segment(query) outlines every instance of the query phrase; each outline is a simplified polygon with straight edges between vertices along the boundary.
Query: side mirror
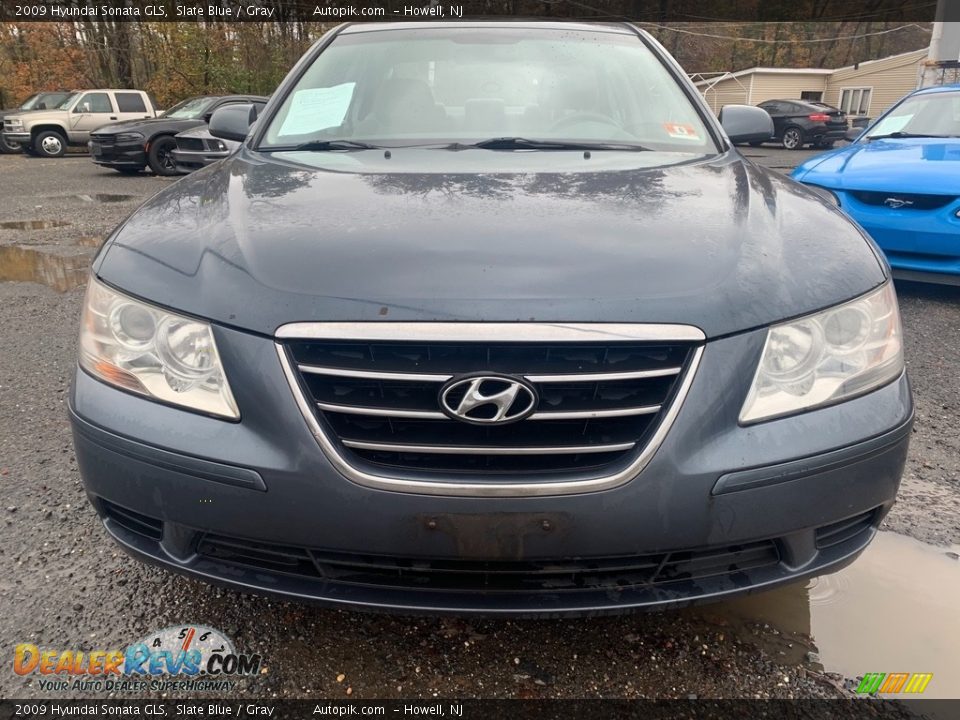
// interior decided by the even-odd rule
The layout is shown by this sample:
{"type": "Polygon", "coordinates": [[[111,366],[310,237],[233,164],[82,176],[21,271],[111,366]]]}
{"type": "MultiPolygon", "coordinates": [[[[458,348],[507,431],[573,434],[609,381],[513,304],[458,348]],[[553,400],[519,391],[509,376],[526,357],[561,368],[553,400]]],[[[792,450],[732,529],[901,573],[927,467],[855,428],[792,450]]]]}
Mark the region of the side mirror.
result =
{"type": "Polygon", "coordinates": [[[864,132],[865,128],[854,127],[847,130],[845,134],[845,139],[850,142],[855,142],[864,132]]]}
{"type": "Polygon", "coordinates": [[[44,110],[48,108],[45,102],[41,102],[37,104],[36,109],[40,110],[44,110]]]}
{"type": "Polygon", "coordinates": [[[773,122],[769,114],[761,108],[745,105],[727,105],[722,108],[719,115],[719,120],[731,143],[735,144],[767,141],[773,136],[774,130],[773,122]]]}
{"type": "Polygon", "coordinates": [[[221,107],[214,111],[209,121],[209,131],[211,135],[218,138],[240,142],[244,141],[252,124],[258,115],[254,104],[246,103],[244,104],[234,104],[221,107]]]}
{"type": "Polygon", "coordinates": [[[203,114],[202,119],[205,123],[209,124],[213,113],[211,112],[210,112],[203,114]]]}

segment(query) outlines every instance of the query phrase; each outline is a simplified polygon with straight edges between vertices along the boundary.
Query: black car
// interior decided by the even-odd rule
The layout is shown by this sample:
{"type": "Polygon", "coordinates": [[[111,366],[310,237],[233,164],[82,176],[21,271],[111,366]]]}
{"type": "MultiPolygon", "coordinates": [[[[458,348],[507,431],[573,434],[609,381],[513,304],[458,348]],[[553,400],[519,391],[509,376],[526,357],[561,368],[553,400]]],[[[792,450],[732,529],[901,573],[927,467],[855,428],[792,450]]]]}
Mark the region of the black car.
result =
{"type": "MultiPolygon", "coordinates": [[[[844,139],[848,127],[846,115],[839,109],[823,103],[801,100],[769,100],[757,105],[769,113],[774,123],[774,134],[771,139],[781,143],[786,149],[799,150],[809,143],[819,148],[831,148],[836,140],[844,139]]],[[[761,144],[754,142],[750,145],[757,146],[761,144]]]]}
{"type": "MultiPolygon", "coordinates": [[[[12,114],[17,114],[27,111],[55,108],[73,93],[69,91],[46,91],[32,95],[18,107],[0,112],[0,129],[5,116],[12,114]]],[[[0,132],[0,153],[11,154],[22,152],[22,145],[9,141],[0,132]]]]}
{"type": "Polygon", "coordinates": [[[193,97],[180,103],[156,118],[133,120],[106,125],[91,133],[89,148],[94,163],[126,173],[136,173],[148,166],[155,174],[163,175],[179,174],[171,152],[176,148],[175,134],[206,123],[215,110],[226,105],[241,103],[266,102],[266,98],[247,95],[193,97]]]}
{"type": "Polygon", "coordinates": [[[836,571],[864,551],[895,499],[912,431],[913,404],[905,370],[898,308],[889,268],[864,232],[820,194],[745,159],[732,144],[770,137],[772,120],[756,106],[726,106],[718,122],[681,68],[649,34],[630,24],[459,21],[448,23],[356,23],[332,29],[307,52],[256,119],[252,104],[220,108],[208,124],[213,136],[243,143],[236,153],[163,189],[132,214],[104,243],[93,263],[81,328],[79,361],[69,398],[77,461],[89,498],[113,538],[137,559],[246,591],[351,607],[427,612],[534,615],[604,612],[720,599],[836,571]]]}

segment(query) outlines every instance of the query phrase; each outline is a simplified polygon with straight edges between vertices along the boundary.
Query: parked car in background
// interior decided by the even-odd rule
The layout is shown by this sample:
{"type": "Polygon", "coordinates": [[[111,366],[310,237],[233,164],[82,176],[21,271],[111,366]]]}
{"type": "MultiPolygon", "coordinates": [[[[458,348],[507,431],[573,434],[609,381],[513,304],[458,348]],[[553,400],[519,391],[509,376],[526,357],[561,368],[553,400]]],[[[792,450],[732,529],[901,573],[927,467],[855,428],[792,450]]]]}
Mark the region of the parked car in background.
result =
{"type": "Polygon", "coordinates": [[[627,23],[465,21],[344,24],[323,35],[282,83],[251,131],[253,105],[223,106],[210,119],[212,135],[244,143],[232,156],[157,193],[112,232],[92,264],[70,406],[77,462],[88,496],[112,538],[137,558],[205,580],[294,599],[313,599],[341,607],[504,616],[607,612],[720,599],[836,571],[866,549],[895,498],[909,445],[913,412],[896,299],[886,266],[859,228],[824,200],[789,179],[745,160],[732,144],[770,137],[771,117],[756,107],[727,105],[717,121],[689,79],[651,35],[627,23]]]}
{"type": "MultiPolygon", "coordinates": [[[[808,144],[823,148],[831,148],[835,141],[844,139],[848,127],[846,114],[839,109],[823,103],[792,99],[790,100],[769,100],[757,105],[769,113],[774,123],[774,134],[771,140],[781,143],[786,149],[799,150],[808,144]]],[[[755,147],[763,143],[750,143],[755,147]]]]}
{"type": "Polygon", "coordinates": [[[864,131],[853,144],[810,159],[796,168],[791,176],[809,186],[836,204],[867,231],[884,252],[897,277],[960,285],[960,84],[922,89],[908,95],[864,131]]]}
{"type": "Polygon", "coordinates": [[[9,116],[4,119],[3,132],[7,139],[18,144],[27,152],[46,157],[58,157],[64,154],[69,146],[86,146],[92,131],[113,121],[152,118],[157,114],[156,106],[148,93],[139,90],[123,89],[75,90],[55,108],[39,111],[30,111],[9,116]]]}
{"type": "MultiPolygon", "coordinates": [[[[239,142],[221,138],[216,138],[211,135],[206,125],[201,125],[175,135],[176,147],[172,152],[178,173],[189,173],[213,163],[230,155],[240,146],[239,142]]],[[[259,98],[252,102],[256,113],[261,112],[268,98],[259,98]]]]}
{"type": "Polygon", "coordinates": [[[172,153],[176,146],[175,135],[181,131],[204,126],[215,109],[231,104],[256,102],[265,103],[267,99],[260,96],[239,95],[192,97],[174,106],[156,118],[131,120],[109,124],[99,128],[90,136],[89,149],[93,163],[125,173],[136,173],[147,167],[157,175],[174,175],[178,173],[172,153]]]}
{"type": "Polygon", "coordinates": [[[240,146],[241,142],[212,137],[207,126],[199,126],[175,135],[176,146],[172,154],[178,172],[184,174],[192,172],[229,156],[240,146]]]}
{"type": "Polygon", "coordinates": [[[46,91],[32,95],[18,107],[0,112],[0,153],[18,153],[23,150],[19,143],[7,139],[2,132],[3,121],[6,117],[29,111],[42,110],[55,107],[62,103],[71,93],[67,91],[46,91]]]}

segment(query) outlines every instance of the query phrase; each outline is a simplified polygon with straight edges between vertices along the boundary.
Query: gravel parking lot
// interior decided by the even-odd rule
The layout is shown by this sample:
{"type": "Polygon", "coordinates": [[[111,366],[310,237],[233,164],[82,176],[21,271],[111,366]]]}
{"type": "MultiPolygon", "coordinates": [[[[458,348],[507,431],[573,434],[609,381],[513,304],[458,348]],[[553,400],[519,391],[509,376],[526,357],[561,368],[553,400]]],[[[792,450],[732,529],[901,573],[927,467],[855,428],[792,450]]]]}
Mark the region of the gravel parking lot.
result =
{"type": "MultiPolygon", "coordinates": [[[[82,155],[53,160],[0,155],[4,200],[0,213],[0,450],[0,479],[5,497],[0,511],[0,553],[5,569],[0,580],[0,645],[10,656],[16,643],[87,650],[120,647],[152,630],[183,623],[200,623],[224,630],[241,650],[262,653],[266,667],[255,679],[243,681],[248,692],[269,697],[397,698],[472,697],[832,697],[848,695],[857,675],[880,670],[934,671],[928,694],[960,698],[959,630],[954,603],[960,588],[960,288],[907,283],[898,284],[917,413],[912,446],[900,498],[877,541],[857,563],[837,575],[732,602],[663,613],[577,620],[521,621],[412,618],[350,613],[276,601],[215,588],[132,562],[113,545],[86,501],[73,455],[66,414],[66,395],[73,364],[82,285],[91,254],[109,231],[146,198],[175,181],[146,174],[130,177],[96,167],[82,155]],[[914,620],[912,634],[875,632],[901,610],[914,620]]],[[[756,162],[784,173],[814,152],[790,152],[772,147],[743,149],[756,162]]],[[[0,692],[5,697],[45,696],[35,682],[15,675],[8,661],[0,672],[0,692]]]]}

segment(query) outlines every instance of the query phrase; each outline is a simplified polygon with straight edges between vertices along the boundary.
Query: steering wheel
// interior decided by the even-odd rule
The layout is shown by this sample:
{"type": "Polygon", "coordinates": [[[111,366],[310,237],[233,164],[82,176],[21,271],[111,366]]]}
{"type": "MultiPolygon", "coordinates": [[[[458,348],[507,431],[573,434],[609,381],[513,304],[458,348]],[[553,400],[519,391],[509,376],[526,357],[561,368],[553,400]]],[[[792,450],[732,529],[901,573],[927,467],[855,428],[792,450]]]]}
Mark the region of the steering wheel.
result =
{"type": "Polygon", "coordinates": [[[556,131],[561,130],[569,126],[584,122],[599,122],[616,127],[619,127],[613,119],[600,113],[583,111],[575,113],[561,118],[552,124],[550,131],[556,131]]]}

